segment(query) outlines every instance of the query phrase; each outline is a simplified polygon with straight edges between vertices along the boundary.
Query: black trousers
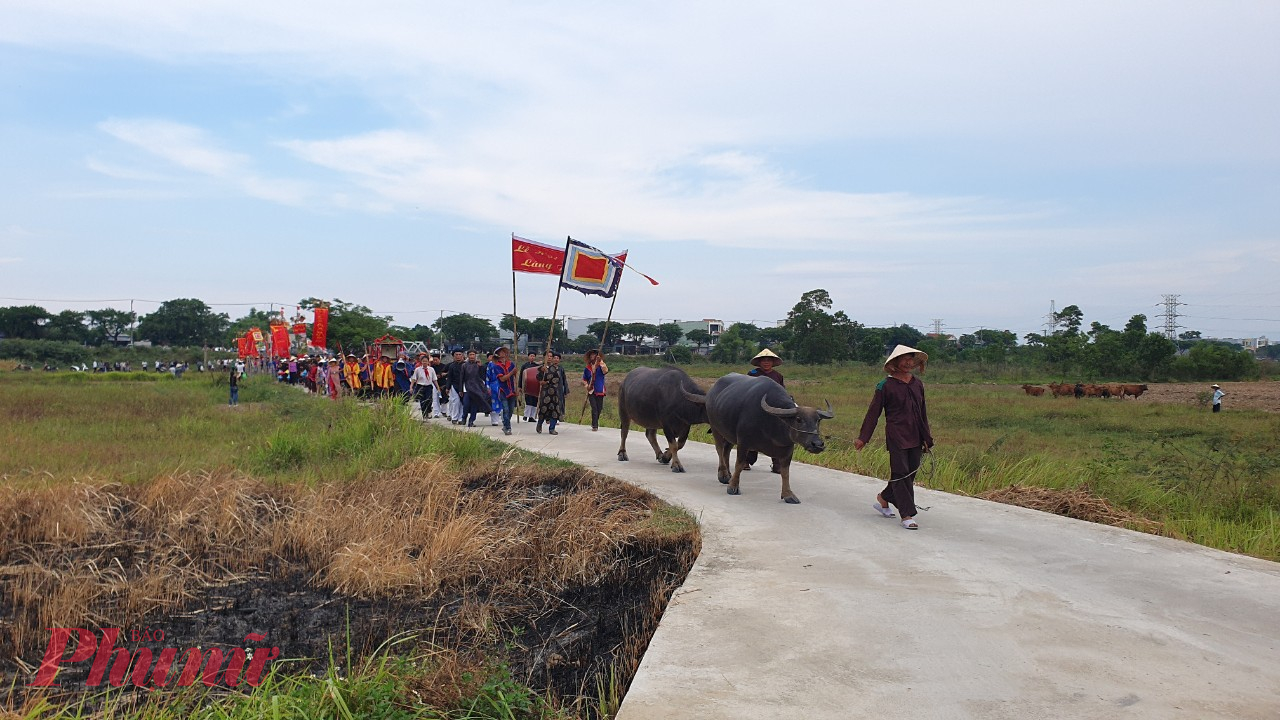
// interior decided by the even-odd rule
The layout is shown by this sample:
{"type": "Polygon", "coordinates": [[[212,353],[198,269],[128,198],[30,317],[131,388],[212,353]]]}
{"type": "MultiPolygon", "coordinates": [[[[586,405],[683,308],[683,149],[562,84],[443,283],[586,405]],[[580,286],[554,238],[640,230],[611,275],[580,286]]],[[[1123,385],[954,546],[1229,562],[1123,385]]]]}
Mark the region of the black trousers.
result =
{"type": "Polygon", "coordinates": [[[429,418],[431,414],[435,399],[435,391],[433,387],[429,386],[417,386],[415,393],[423,418],[429,418]]]}
{"type": "Polygon", "coordinates": [[[901,518],[914,517],[917,513],[914,497],[914,478],[923,458],[923,449],[919,446],[906,449],[889,448],[891,478],[885,489],[881,491],[881,497],[896,507],[901,518]]]}
{"type": "Polygon", "coordinates": [[[591,410],[592,421],[591,426],[596,429],[599,424],[599,418],[603,408],[604,396],[601,395],[589,394],[588,398],[591,410]]]}

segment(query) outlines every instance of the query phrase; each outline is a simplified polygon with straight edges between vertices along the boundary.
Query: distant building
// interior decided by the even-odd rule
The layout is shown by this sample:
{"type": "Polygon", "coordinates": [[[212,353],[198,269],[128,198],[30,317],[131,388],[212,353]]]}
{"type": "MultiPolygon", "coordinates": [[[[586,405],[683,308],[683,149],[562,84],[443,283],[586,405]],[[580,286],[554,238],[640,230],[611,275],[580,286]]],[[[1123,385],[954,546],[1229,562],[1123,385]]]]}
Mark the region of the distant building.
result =
{"type": "MultiPolygon", "coordinates": [[[[697,321],[674,321],[686,335],[691,331],[696,330],[705,330],[711,336],[710,345],[715,345],[719,338],[725,328],[725,324],[722,320],[714,319],[705,319],[697,321]]],[[[691,347],[697,346],[695,343],[684,336],[679,344],[691,347]]]]}
{"type": "Polygon", "coordinates": [[[1245,349],[1255,353],[1269,345],[1268,337],[1262,336],[1255,338],[1245,338],[1240,341],[1240,343],[1245,349]]]}

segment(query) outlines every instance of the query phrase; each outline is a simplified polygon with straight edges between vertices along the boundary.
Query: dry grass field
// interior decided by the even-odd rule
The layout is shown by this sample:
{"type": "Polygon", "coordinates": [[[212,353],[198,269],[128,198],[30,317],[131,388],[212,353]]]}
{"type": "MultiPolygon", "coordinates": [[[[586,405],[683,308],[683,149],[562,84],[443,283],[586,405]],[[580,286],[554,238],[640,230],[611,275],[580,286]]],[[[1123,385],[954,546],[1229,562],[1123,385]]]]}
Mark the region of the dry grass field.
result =
{"type": "Polygon", "coordinates": [[[261,717],[261,698],[283,698],[296,717],[319,717],[338,700],[358,717],[368,684],[403,707],[405,717],[442,717],[464,706],[524,707],[522,717],[599,717],[618,703],[669,595],[691,566],[700,541],[693,519],[638,489],[564,464],[542,461],[475,436],[419,426],[398,406],[363,407],[313,398],[260,380],[247,385],[236,410],[220,404],[222,390],[207,382],[123,383],[89,387],[42,377],[0,391],[0,421],[15,440],[0,456],[0,705],[24,718],[51,717],[69,700],[77,713],[116,717],[189,717],[208,700],[127,687],[110,696],[86,691],[88,663],[67,666],[53,692],[26,687],[50,638],[48,627],[163,629],[166,641],[130,643],[131,649],[242,644],[247,633],[263,633],[282,653],[277,672],[300,680],[273,680],[271,691],[221,697],[217,717],[261,717]],[[310,683],[336,683],[337,690],[313,699],[310,683]]]}

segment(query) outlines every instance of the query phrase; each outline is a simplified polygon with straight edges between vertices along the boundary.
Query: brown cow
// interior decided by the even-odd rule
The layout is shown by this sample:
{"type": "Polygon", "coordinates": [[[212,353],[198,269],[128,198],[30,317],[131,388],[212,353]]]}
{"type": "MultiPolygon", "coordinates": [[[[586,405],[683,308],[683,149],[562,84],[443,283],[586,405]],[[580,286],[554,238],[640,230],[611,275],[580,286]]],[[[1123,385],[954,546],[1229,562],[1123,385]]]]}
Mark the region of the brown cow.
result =
{"type": "Polygon", "coordinates": [[[1141,396],[1144,391],[1148,390],[1148,386],[1144,384],[1124,384],[1123,389],[1122,396],[1133,396],[1135,399],[1141,396]]]}
{"type": "Polygon", "coordinates": [[[1066,396],[1072,396],[1074,393],[1074,385],[1065,383],[1051,383],[1048,385],[1053,397],[1066,396]]]}
{"type": "Polygon", "coordinates": [[[1084,397],[1104,397],[1105,386],[1101,386],[1094,384],[1088,384],[1083,386],[1084,397]]]}
{"type": "Polygon", "coordinates": [[[1110,396],[1121,400],[1123,393],[1123,385],[1119,384],[1110,384],[1106,386],[1110,396]]]}
{"type": "Polygon", "coordinates": [[[1027,384],[1021,386],[1027,395],[1038,397],[1042,396],[1044,393],[1044,388],[1027,384]]]}

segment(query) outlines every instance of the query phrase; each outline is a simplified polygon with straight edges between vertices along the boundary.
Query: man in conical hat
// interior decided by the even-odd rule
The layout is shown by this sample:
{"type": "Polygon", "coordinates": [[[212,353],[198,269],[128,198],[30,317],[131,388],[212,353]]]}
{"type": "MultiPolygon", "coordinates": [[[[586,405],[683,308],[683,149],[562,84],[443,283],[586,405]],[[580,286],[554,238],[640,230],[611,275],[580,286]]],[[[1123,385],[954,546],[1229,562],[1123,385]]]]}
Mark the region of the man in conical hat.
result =
{"type": "Polygon", "coordinates": [[[751,377],[766,377],[776,382],[780,385],[785,386],[783,375],[774,369],[783,362],[781,358],[769,349],[765,348],[752,358],[751,363],[755,368],[747,373],[751,377]]]}
{"type": "Polygon", "coordinates": [[[877,385],[858,437],[854,442],[855,450],[860,451],[871,438],[881,413],[885,414],[885,434],[890,463],[891,478],[872,506],[885,518],[895,517],[889,503],[897,507],[903,529],[917,530],[913,482],[920,467],[924,452],[928,452],[934,444],[928,420],[923,384],[914,373],[923,371],[928,355],[922,351],[903,345],[897,345],[883,364],[887,377],[877,385]]]}
{"type": "MultiPolygon", "coordinates": [[[[767,378],[785,387],[784,376],[774,368],[782,363],[782,358],[766,347],[755,355],[750,361],[754,368],[747,373],[749,376],[767,378]]],[[[747,457],[747,469],[752,466],[758,458],[758,452],[749,450],[747,457]]],[[[773,458],[771,472],[779,473],[778,459],[773,458]]]]}

